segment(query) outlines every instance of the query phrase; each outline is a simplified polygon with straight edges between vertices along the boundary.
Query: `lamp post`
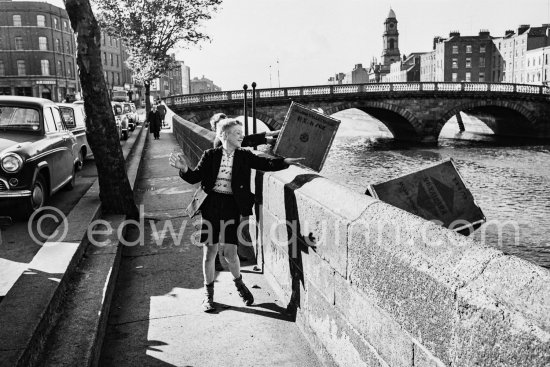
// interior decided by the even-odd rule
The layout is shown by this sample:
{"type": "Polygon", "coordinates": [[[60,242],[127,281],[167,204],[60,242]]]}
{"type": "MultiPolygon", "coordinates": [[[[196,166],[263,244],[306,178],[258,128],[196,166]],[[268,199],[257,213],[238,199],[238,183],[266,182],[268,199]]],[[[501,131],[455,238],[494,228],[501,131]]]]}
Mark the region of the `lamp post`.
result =
{"type": "Polygon", "coordinates": [[[256,85],[258,85],[254,82],[250,85],[252,85],[252,112],[253,130],[253,134],[256,134],[257,132],[256,112],[256,85]]]}
{"type": "Polygon", "coordinates": [[[277,67],[278,81],[278,85],[279,89],[281,87],[280,82],[280,72],[279,65],[279,61],[277,58],[277,67]]]}
{"type": "Polygon", "coordinates": [[[248,125],[247,106],[247,91],[248,87],[247,84],[245,84],[243,85],[244,95],[244,107],[243,105],[244,117],[245,135],[245,136],[248,135],[248,125]]]}

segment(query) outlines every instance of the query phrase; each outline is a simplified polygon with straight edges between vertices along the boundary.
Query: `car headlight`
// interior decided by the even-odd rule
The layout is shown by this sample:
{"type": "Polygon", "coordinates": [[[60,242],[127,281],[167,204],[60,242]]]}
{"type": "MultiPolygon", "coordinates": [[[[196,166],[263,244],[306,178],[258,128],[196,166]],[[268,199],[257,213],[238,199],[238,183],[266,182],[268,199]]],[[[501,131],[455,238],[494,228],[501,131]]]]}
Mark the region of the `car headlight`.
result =
{"type": "Polygon", "coordinates": [[[18,154],[12,153],[5,156],[1,159],[1,165],[3,170],[9,173],[13,173],[17,172],[22,168],[23,164],[23,160],[18,154]]]}

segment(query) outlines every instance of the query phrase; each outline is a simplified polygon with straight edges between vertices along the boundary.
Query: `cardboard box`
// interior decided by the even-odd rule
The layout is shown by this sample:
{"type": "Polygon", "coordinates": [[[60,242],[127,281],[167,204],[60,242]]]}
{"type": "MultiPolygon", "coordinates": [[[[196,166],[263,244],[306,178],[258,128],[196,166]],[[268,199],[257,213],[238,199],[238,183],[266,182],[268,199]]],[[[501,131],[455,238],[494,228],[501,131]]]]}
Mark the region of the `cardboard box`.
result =
{"type": "Polygon", "coordinates": [[[475,201],[471,193],[465,184],[452,159],[450,159],[436,165],[380,184],[369,185],[366,194],[372,196],[392,205],[430,221],[438,221],[442,226],[467,235],[483,224],[486,219],[483,213],[475,201]]]}
{"type": "Polygon", "coordinates": [[[331,117],[310,109],[297,103],[292,102],[274,148],[274,153],[285,158],[298,158],[302,157],[307,158],[300,163],[318,172],[322,169],[324,163],[336,134],[340,121],[331,117]]]}

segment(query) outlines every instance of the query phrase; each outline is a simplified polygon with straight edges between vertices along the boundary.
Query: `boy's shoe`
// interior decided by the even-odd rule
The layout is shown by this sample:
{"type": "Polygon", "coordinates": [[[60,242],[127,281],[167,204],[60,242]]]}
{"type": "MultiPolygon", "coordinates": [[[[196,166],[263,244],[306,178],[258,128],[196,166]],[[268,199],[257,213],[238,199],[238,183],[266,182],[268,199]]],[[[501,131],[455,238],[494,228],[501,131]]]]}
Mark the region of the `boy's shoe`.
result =
{"type": "Polygon", "coordinates": [[[242,279],[242,275],[240,275],[240,277],[236,279],[234,279],[235,284],[239,295],[247,307],[254,303],[254,298],[251,292],[250,291],[243,282],[242,279]]]}
{"type": "Polygon", "coordinates": [[[212,281],[212,283],[205,285],[204,293],[205,297],[203,300],[202,305],[204,313],[205,312],[211,312],[215,311],[215,308],[213,300],[214,292],[214,284],[212,281]]]}

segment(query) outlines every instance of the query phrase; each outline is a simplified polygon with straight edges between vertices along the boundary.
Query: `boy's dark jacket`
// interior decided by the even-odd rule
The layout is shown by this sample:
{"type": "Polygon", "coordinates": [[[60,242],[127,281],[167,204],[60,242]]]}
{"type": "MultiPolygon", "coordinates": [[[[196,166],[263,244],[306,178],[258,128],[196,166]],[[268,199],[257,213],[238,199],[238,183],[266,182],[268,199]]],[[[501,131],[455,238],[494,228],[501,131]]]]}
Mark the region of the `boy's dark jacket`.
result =
{"type": "MultiPolygon", "coordinates": [[[[276,171],[284,169],[288,167],[283,158],[259,156],[248,150],[240,148],[235,150],[233,161],[232,178],[231,187],[236,201],[242,216],[248,216],[252,214],[252,209],[254,202],[254,194],[251,193],[250,185],[251,175],[251,169],[255,169],[265,171],[276,171]]],[[[180,177],[190,184],[201,182],[201,188],[207,195],[211,193],[215,184],[218,173],[221,163],[223,148],[219,147],[206,150],[195,169],[189,169],[184,173],[180,170],[180,177]]],[[[194,207],[189,216],[193,216],[207,196],[200,193],[195,193],[196,200],[189,206],[194,207]]]]}

